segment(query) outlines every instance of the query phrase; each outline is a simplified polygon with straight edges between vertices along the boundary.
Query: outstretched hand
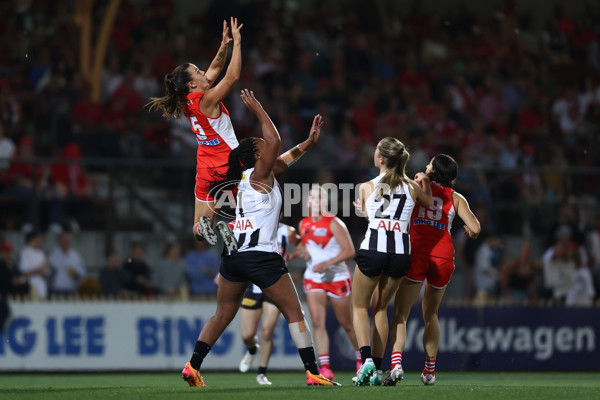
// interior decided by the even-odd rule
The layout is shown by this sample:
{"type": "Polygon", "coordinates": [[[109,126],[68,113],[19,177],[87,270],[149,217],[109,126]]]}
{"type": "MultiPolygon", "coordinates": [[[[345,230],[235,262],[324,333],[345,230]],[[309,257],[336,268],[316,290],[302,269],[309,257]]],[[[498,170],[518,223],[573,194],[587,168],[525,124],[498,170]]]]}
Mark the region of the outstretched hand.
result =
{"type": "Polygon", "coordinates": [[[315,144],[318,140],[320,136],[321,130],[322,125],[323,127],[323,120],[321,115],[317,114],[314,118],[313,121],[309,135],[309,136],[306,141],[309,146],[315,144]]]}
{"type": "Polygon", "coordinates": [[[253,91],[249,91],[248,89],[243,89],[240,96],[243,102],[249,110],[256,114],[257,115],[264,110],[263,109],[263,108],[259,101],[255,98],[253,91]]]}
{"type": "Polygon", "coordinates": [[[228,28],[227,23],[224,19],[223,24],[222,43],[222,45],[227,45],[231,43],[233,39],[229,37],[229,26],[228,28]]]}
{"type": "Polygon", "coordinates": [[[240,31],[244,24],[240,24],[238,27],[238,22],[237,18],[235,18],[231,17],[231,24],[230,22],[232,36],[234,42],[239,43],[241,40],[241,35],[240,31]]]}

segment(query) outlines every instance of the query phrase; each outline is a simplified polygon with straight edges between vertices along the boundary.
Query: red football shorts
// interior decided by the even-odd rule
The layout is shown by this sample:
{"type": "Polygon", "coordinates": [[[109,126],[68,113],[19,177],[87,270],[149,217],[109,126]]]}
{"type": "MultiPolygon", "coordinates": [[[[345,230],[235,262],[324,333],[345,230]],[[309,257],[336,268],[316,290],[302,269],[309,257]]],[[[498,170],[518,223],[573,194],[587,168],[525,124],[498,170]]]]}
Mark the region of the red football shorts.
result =
{"type": "Polygon", "coordinates": [[[197,168],[196,180],[195,189],[195,196],[197,200],[204,202],[211,202],[215,201],[214,197],[209,194],[209,185],[213,180],[218,179],[218,174],[225,174],[229,168],[227,163],[218,167],[210,166],[203,164],[198,163],[197,168]]]}
{"type": "Polygon", "coordinates": [[[423,282],[426,278],[430,285],[436,288],[443,288],[448,284],[450,280],[455,267],[453,259],[441,258],[428,255],[412,254],[411,257],[411,266],[406,276],[407,279],[417,282],[423,282]]]}
{"type": "Polygon", "coordinates": [[[303,286],[305,294],[311,291],[325,291],[329,297],[340,298],[344,298],[349,296],[351,292],[351,287],[352,285],[351,278],[347,278],[347,279],[339,281],[331,282],[319,283],[308,279],[304,279],[304,284],[303,286]]]}

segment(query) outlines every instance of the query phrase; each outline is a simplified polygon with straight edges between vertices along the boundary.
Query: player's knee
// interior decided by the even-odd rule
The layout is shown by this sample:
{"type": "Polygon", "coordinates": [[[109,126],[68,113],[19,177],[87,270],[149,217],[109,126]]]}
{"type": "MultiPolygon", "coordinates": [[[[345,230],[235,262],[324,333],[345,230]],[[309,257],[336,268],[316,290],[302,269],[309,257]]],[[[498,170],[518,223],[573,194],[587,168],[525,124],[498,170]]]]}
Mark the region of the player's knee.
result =
{"type": "Polygon", "coordinates": [[[261,328],[260,334],[261,340],[266,341],[271,341],[273,338],[273,330],[271,329],[261,328]]]}
{"type": "Polygon", "coordinates": [[[323,319],[319,318],[316,318],[312,320],[312,325],[314,330],[321,330],[325,329],[325,322],[323,319]]]}
{"type": "Polygon", "coordinates": [[[250,342],[254,340],[255,336],[255,334],[248,332],[242,332],[242,339],[246,344],[246,342],[250,342]]]}

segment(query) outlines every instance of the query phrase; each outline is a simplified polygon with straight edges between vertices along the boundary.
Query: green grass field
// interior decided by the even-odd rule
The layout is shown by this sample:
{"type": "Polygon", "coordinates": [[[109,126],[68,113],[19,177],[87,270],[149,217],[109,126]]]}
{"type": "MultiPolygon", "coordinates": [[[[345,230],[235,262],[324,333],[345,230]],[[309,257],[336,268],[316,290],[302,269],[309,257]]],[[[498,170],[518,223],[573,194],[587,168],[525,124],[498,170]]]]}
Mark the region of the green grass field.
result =
{"type": "Polygon", "coordinates": [[[418,373],[407,373],[404,381],[395,387],[354,387],[350,381],[352,374],[340,372],[337,377],[343,387],[331,388],[306,386],[301,372],[270,372],[269,377],[274,386],[266,387],[256,385],[254,373],[243,374],[236,372],[204,372],[207,388],[190,388],[180,378],[177,372],[169,373],[118,374],[110,373],[68,374],[0,374],[0,400],[15,399],[58,400],[83,399],[87,400],[106,399],[228,399],[235,398],[244,399],[277,400],[306,399],[315,400],[324,399],[365,400],[400,399],[405,400],[431,398],[439,400],[496,399],[516,400],[521,399],[600,399],[600,373],[455,373],[438,372],[436,386],[426,388],[421,384],[418,373]]]}

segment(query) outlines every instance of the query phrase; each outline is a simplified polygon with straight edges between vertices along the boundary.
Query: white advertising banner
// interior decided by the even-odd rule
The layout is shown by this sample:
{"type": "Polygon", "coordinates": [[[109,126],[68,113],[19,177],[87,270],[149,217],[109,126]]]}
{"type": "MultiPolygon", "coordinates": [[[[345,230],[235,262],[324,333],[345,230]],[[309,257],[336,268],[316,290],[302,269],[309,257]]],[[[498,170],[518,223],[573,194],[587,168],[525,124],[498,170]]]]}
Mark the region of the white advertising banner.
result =
{"type": "MultiPolygon", "coordinates": [[[[21,302],[11,304],[12,315],[0,342],[0,371],[21,370],[160,370],[181,369],[190,358],[200,330],[216,309],[216,302],[188,303],[166,302],[21,302]]],[[[246,349],[240,337],[240,319],[239,313],[213,347],[204,362],[203,369],[236,369],[246,349]]],[[[269,369],[304,369],[284,318],[280,317],[274,335],[274,348],[269,369]]]]}

